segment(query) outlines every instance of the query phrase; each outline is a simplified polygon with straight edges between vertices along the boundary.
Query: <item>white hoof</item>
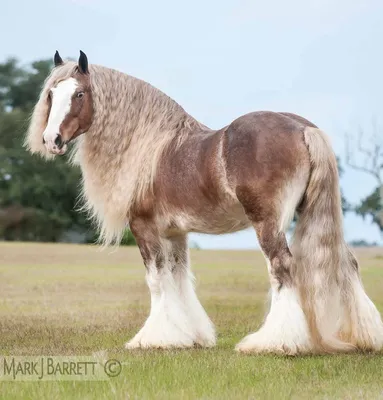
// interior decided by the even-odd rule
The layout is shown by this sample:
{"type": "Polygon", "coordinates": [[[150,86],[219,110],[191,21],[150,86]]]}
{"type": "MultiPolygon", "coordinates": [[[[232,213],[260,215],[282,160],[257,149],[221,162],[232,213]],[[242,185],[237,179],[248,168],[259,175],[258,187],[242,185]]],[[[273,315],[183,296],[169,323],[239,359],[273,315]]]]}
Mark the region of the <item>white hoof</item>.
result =
{"type": "Polygon", "coordinates": [[[184,323],[181,327],[176,323],[168,321],[157,322],[149,319],[145,325],[136,335],[132,340],[125,344],[125,349],[148,348],[190,348],[196,345],[204,347],[213,347],[216,342],[215,332],[212,325],[210,331],[203,331],[198,332],[190,326],[185,329],[184,323]]]}
{"type": "Polygon", "coordinates": [[[271,353],[292,355],[308,353],[314,351],[305,317],[300,305],[298,297],[295,291],[290,288],[282,288],[280,291],[273,294],[271,308],[264,324],[258,331],[245,337],[235,348],[237,351],[247,353],[271,353]]]}
{"type": "Polygon", "coordinates": [[[185,348],[194,346],[196,336],[195,332],[182,308],[175,303],[169,308],[165,298],[163,297],[160,302],[159,306],[149,317],[145,324],[132,340],[127,343],[125,347],[129,349],[140,348],[185,348]]]}
{"type": "Polygon", "coordinates": [[[159,330],[152,332],[146,331],[142,332],[142,330],[130,341],[125,344],[125,349],[136,349],[140,348],[144,349],[155,348],[159,349],[180,348],[189,348],[193,347],[195,343],[192,337],[178,330],[174,326],[172,332],[167,332],[163,330],[159,330]]]}
{"type": "Polygon", "coordinates": [[[303,342],[292,337],[288,340],[278,332],[272,333],[262,329],[245,337],[241,342],[236,345],[235,350],[244,353],[269,353],[289,355],[305,354],[312,352],[313,348],[309,340],[303,342]]]}

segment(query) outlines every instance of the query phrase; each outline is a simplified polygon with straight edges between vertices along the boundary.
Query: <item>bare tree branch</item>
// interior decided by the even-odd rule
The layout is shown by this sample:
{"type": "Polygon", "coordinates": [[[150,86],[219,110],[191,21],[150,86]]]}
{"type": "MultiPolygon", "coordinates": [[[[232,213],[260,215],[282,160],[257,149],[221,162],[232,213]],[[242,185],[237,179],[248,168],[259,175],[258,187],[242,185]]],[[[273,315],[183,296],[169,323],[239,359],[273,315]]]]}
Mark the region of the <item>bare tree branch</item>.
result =
{"type": "Polygon", "coordinates": [[[371,151],[365,148],[363,148],[363,136],[364,136],[362,128],[359,125],[358,130],[358,149],[361,153],[366,155],[366,156],[371,158],[373,155],[371,151]]]}
{"type": "Polygon", "coordinates": [[[351,145],[352,139],[350,135],[346,134],[345,133],[346,154],[346,164],[352,168],[366,173],[374,177],[378,182],[379,186],[383,186],[383,180],[382,176],[383,168],[383,143],[380,143],[379,137],[379,129],[374,119],[372,123],[373,127],[372,141],[371,148],[365,147],[364,133],[361,127],[358,127],[357,138],[357,152],[364,156],[364,159],[362,163],[355,162],[354,152],[351,149],[351,145]]]}
{"type": "Polygon", "coordinates": [[[347,161],[347,165],[356,170],[362,171],[373,176],[374,177],[380,182],[381,180],[380,175],[378,174],[373,170],[366,167],[361,166],[356,164],[350,163],[352,162],[347,161]]]}

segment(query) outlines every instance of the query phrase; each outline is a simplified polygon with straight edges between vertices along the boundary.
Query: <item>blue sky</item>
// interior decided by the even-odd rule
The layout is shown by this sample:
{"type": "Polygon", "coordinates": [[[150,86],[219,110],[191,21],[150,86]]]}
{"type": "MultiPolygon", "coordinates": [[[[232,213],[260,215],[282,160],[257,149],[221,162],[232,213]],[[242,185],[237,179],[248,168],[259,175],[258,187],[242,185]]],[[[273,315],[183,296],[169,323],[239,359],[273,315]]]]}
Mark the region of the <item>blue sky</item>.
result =
{"type": "MultiPolygon", "coordinates": [[[[87,53],[89,61],[118,69],[148,81],[175,99],[192,115],[211,128],[220,128],[242,114],[257,110],[289,111],[300,114],[316,123],[331,136],[336,153],[344,160],[345,149],[344,138],[345,132],[356,133],[359,126],[365,128],[367,144],[373,118],[383,127],[383,48],[383,2],[379,0],[328,0],[208,1],[196,0],[185,2],[173,0],[149,1],[34,0],[9,2],[2,7],[0,32],[3,39],[0,49],[0,61],[11,55],[26,63],[33,60],[52,56],[57,48],[63,56],[77,57],[80,48],[87,53]]],[[[257,246],[255,235],[251,230],[235,234],[216,237],[197,235],[191,237],[204,248],[251,248],[257,246]]],[[[355,204],[373,189],[375,181],[367,175],[346,168],[341,184],[347,199],[355,204]]],[[[372,241],[382,241],[377,228],[358,217],[350,215],[344,220],[347,240],[363,238],[372,241]]]]}

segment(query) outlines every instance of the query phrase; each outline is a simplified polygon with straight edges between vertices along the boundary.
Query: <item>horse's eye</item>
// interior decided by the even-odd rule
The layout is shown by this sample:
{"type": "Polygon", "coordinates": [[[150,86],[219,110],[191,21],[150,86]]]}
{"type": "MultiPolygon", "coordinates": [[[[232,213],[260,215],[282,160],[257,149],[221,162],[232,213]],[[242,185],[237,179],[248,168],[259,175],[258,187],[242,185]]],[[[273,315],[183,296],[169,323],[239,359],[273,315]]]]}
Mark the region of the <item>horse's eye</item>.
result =
{"type": "Polygon", "coordinates": [[[84,96],[84,92],[78,92],[77,94],[77,98],[82,98],[84,96]]]}

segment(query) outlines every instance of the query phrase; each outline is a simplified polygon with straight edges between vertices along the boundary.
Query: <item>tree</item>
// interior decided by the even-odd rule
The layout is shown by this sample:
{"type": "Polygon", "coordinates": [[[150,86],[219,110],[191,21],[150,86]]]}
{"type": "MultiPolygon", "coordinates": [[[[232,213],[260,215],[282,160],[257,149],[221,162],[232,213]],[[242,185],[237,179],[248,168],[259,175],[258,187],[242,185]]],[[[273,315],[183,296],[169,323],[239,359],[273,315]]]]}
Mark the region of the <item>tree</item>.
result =
{"type": "Polygon", "coordinates": [[[378,243],[374,242],[369,242],[363,239],[359,240],[352,240],[349,244],[353,247],[374,247],[378,246],[378,243]]]}
{"type": "Polygon", "coordinates": [[[366,173],[374,178],[376,182],[376,188],[354,208],[355,212],[363,217],[370,216],[373,222],[379,229],[383,236],[383,132],[381,132],[375,121],[372,125],[372,134],[369,142],[366,143],[364,131],[360,128],[357,133],[357,143],[352,148],[352,137],[346,134],[346,163],[352,168],[366,173]],[[356,161],[357,156],[359,156],[359,161],[356,161]]]}

